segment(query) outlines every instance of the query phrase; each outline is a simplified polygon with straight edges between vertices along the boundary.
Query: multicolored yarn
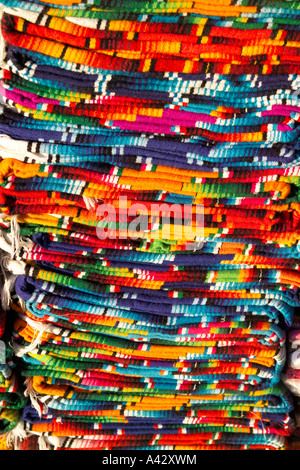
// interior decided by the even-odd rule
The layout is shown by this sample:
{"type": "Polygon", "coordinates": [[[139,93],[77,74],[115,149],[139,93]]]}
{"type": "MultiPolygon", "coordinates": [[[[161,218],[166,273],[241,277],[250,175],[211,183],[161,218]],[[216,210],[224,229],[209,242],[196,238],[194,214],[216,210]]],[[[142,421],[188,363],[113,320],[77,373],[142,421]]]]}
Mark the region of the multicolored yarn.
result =
{"type": "Polygon", "coordinates": [[[6,312],[0,309],[1,342],[0,347],[1,354],[0,359],[0,450],[13,450],[14,443],[19,441],[19,439],[26,436],[24,427],[21,423],[21,418],[24,408],[28,401],[24,395],[24,389],[19,380],[19,376],[16,370],[16,365],[10,345],[10,338],[5,330],[5,322],[6,312]]]}
{"type": "Polygon", "coordinates": [[[297,1],[242,0],[160,1],[0,0],[3,12],[1,28],[5,48],[1,57],[0,172],[0,236],[3,312],[13,320],[9,328],[0,320],[0,333],[9,338],[8,363],[0,369],[2,435],[11,430],[6,446],[22,450],[61,449],[128,450],[271,450],[296,448],[295,398],[287,383],[287,331],[295,325],[300,301],[299,249],[300,245],[300,106],[299,43],[300,7],[297,1]],[[18,365],[11,376],[8,367],[14,362],[18,365]]]}

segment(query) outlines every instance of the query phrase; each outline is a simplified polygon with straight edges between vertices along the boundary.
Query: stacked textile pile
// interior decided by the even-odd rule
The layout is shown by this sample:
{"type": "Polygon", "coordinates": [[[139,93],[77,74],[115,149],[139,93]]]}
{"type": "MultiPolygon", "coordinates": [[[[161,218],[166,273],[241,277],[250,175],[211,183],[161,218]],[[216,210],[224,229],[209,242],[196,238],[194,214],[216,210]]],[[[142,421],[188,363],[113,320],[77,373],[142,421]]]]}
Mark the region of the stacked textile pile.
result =
{"type": "Polygon", "coordinates": [[[10,347],[11,325],[5,329],[6,319],[6,312],[0,307],[0,450],[12,450],[14,447],[14,443],[20,443],[20,439],[25,438],[26,436],[21,418],[24,408],[28,401],[24,395],[24,389],[20,383],[20,379],[13,356],[12,348],[10,347]]]}
{"type": "Polygon", "coordinates": [[[16,314],[12,343],[15,355],[21,359],[21,372],[31,404],[25,407],[22,418],[28,437],[19,445],[23,449],[283,449],[294,427],[292,398],[280,379],[285,360],[285,329],[292,324],[294,308],[299,305],[299,208],[299,34],[300,11],[298,2],[210,0],[198,2],[149,1],[39,1],[3,0],[2,33],[6,44],[1,85],[3,105],[0,120],[0,202],[3,213],[2,247],[8,254],[6,271],[13,296],[9,304],[16,314]]]}
{"type": "MultiPolygon", "coordinates": [[[[5,261],[11,258],[5,251],[0,250],[0,284],[1,288],[0,305],[0,450],[12,450],[14,447],[14,443],[18,443],[22,437],[26,436],[21,418],[24,408],[28,401],[24,395],[24,388],[20,379],[19,372],[16,367],[16,363],[13,351],[11,345],[11,338],[13,326],[12,324],[13,318],[12,312],[9,311],[9,293],[11,282],[10,280],[13,276],[6,270],[5,261]]],[[[5,228],[5,224],[0,221],[1,231],[5,228]]]]}

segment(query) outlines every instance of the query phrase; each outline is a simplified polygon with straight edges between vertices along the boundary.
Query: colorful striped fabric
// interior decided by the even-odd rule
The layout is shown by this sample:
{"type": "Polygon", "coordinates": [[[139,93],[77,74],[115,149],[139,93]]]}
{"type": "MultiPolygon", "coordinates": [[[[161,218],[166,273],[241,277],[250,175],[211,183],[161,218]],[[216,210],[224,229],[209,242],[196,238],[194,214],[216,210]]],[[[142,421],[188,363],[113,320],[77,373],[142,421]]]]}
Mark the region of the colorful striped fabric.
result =
{"type": "Polygon", "coordinates": [[[24,388],[20,382],[19,374],[16,371],[16,365],[10,345],[10,337],[5,329],[6,312],[0,309],[0,325],[1,329],[0,342],[0,450],[13,450],[15,441],[16,443],[20,438],[25,437],[23,427],[20,423],[24,407],[26,406],[27,400],[24,394],[24,388]]]}
{"type": "Polygon", "coordinates": [[[298,1],[262,0],[150,1],[67,0],[0,0],[2,11],[1,30],[3,42],[0,91],[0,237],[2,284],[2,310],[12,321],[5,328],[0,315],[0,332],[11,346],[8,350],[8,365],[15,364],[16,388],[3,373],[0,446],[24,450],[242,450],[283,450],[297,448],[296,396],[290,386],[287,357],[291,329],[296,330],[300,287],[299,263],[300,248],[300,92],[300,7],[298,1]]]}

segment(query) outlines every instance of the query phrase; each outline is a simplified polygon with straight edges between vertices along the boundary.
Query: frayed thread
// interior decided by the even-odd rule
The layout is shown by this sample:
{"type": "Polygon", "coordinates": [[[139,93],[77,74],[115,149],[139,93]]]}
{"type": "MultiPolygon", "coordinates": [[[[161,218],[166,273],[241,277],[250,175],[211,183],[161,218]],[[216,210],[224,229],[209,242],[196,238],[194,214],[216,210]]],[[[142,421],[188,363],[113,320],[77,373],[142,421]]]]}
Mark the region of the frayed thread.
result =
{"type": "MultiPolygon", "coordinates": [[[[21,248],[28,250],[35,244],[29,239],[20,237],[20,230],[17,218],[19,216],[15,215],[11,217],[10,224],[11,234],[0,231],[0,270],[2,279],[1,298],[1,306],[6,311],[10,309],[11,294],[14,289],[16,280],[19,275],[25,274],[25,262],[19,258],[19,253],[21,248]]],[[[21,308],[25,308],[25,302],[19,297],[21,308]]]]}
{"type": "MultiPolygon", "coordinates": [[[[12,259],[18,258],[21,248],[25,249],[27,251],[33,247],[34,243],[33,241],[26,237],[20,237],[20,228],[18,222],[18,214],[15,215],[11,216],[10,221],[10,233],[5,233],[2,231],[0,231],[0,249],[10,254],[12,259]]],[[[7,214],[1,214],[0,218],[7,218],[7,214]]]]}
{"type": "Polygon", "coordinates": [[[50,446],[46,441],[45,437],[42,435],[41,434],[38,438],[38,442],[39,450],[51,450],[51,448],[50,446]]]}
{"type": "Polygon", "coordinates": [[[53,447],[53,450],[57,450],[57,448],[61,446],[64,438],[57,436],[47,436],[47,441],[49,445],[53,447]]]}
{"type": "Polygon", "coordinates": [[[11,252],[13,259],[19,253],[20,249],[20,230],[18,222],[18,215],[13,215],[11,218],[11,248],[12,252],[11,252]]]}
{"type": "Polygon", "coordinates": [[[28,435],[25,429],[24,422],[21,420],[13,430],[8,432],[6,435],[6,443],[8,447],[13,447],[13,449],[18,450],[20,449],[20,445],[22,441],[28,437],[28,435]]]}
{"type": "Polygon", "coordinates": [[[23,355],[33,351],[41,342],[42,337],[45,332],[50,331],[51,327],[51,325],[45,324],[38,322],[35,321],[31,319],[25,315],[19,314],[19,317],[26,321],[35,331],[35,336],[34,338],[28,346],[24,346],[24,347],[20,345],[15,342],[12,342],[12,346],[15,354],[18,357],[22,357],[23,355]]]}
{"type": "Polygon", "coordinates": [[[32,381],[32,377],[28,377],[25,381],[24,384],[26,387],[24,394],[27,397],[29,397],[32,407],[36,410],[40,418],[41,418],[42,414],[42,407],[39,403],[38,398],[39,400],[39,394],[34,390],[32,381]]]}
{"type": "Polygon", "coordinates": [[[2,251],[0,254],[0,266],[2,281],[1,296],[1,305],[4,311],[8,311],[10,307],[11,298],[11,294],[14,289],[17,277],[21,274],[25,274],[25,263],[17,260],[12,260],[11,255],[7,253],[2,251]]]}
{"type": "Polygon", "coordinates": [[[83,195],[83,200],[86,206],[87,210],[91,211],[95,211],[97,207],[97,205],[101,202],[103,202],[103,200],[98,198],[93,198],[86,196],[83,195]]]}

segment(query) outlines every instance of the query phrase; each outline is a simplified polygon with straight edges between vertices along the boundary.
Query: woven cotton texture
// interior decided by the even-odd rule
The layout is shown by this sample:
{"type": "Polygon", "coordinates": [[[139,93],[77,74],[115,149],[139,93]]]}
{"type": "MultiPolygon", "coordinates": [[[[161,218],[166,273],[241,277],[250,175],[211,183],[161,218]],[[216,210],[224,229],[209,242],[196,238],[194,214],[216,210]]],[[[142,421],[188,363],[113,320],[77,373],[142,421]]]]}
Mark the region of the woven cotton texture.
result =
{"type": "Polygon", "coordinates": [[[11,328],[0,328],[9,338],[11,360],[17,362],[19,408],[10,406],[5,396],[1,402],[0,415],[14,432],[8,435],[1,428],[4,445],[23,450],[260,450],[281,450],[297,446],[289,441],[296,428],[293,394],[286,383],[286,333],[295,323],[295,311],[300,305],[300,165],[300,73],[300,2],[255,0],[156,1],[2,0],[1,32],[3,37],[0,130],[0,248],[2,252],[2,309],[12,320],[11,328]],[[21,408],[15,416],[11,409],[21,408]]]}

